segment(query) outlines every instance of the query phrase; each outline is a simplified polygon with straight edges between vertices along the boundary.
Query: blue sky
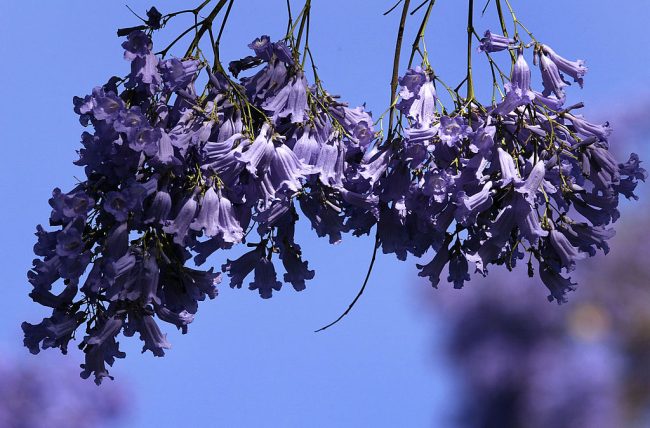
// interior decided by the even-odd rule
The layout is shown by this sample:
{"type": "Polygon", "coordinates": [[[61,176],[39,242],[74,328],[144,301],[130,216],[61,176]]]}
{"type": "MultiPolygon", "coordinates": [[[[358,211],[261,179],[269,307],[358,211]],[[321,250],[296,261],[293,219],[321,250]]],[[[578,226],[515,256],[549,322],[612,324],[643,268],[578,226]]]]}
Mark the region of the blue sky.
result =
{"type": "MultiPolygon", "coordinates": [[[[372,249],[372,240],[346,238],[337,247],[315,238],[304,224],[301,231],[303,251],[318,274],[305,291],[297,294],[288,287],[266,302],[253,292],[222,287],[218,299],[203,304],[187,336],[166,327],[173,348],[164,359],[141,353],[138,340],[121,340],[129,356],[112,370],[118,382],[127,382],[135,392],[134,411],[123,427],[176,426],[370,426],[439,426],[454,397],[445,373],[435,354],[435,327],[418,304],[418,289],[427,286],[416,279],[415,260],[400,262],[393,257],[380,255],[370,285],[351,315],[333,329],[315,335],[312,331],[335,318],[348,305],[363,280],[372,249]]],[[[0,244],[0,267],[5,276],[3,297],[0,301],[0,349],[21,358],[33,358],[21,346],[20,321],[38,321],[47,313],[29,300],[25,273],[31,264],[34,226],[46,222],[49,212],[47,200],[53,187],[70,188],[83,171],[72,165],[82,129],[72,110],[72,95],[83,95],[114,74],[128,73],[114,29],[135,24],[135,19],[121,2],[69,0],[58,2],[0,0],[0,79],[4,101],[0,105],[0,136],[4,161],[0,170],[0,223],[5,226],[0,244]]],[[[536,37],[569,58],[583,57],[590,68],[584,91],[572,87],[570,97],[587,102],[586,113],[600,114],[624,103],[636,103],[649,93],[650,6],[646,0],[612,1],[511,0],[521,20],[535,33],[536,37]]],[[[368,109],[379,114],[387,107],[397,13],[381,16],[394,2],[382,0],[314,0],[310,43],[325,87],[354,104],[367,103],[368,109]]],[[[449,82],[459,82],[464,74],[465,1],[439,0],[430,23],[427,44],[434,69],[449,82]]],[[[222,42],[222,57],[227,61],[250,54],[245,45],[263,33],[278,39],[286,28],[285,0],[243,0],[236,3],[222,42]]],[[[480,95],[486,95],[491,80],[484,65],[476,68],[480,95]]],[[[475,18],[478,32],[497,27],[490,19],[475,18]]],[[[151,6],[151,1],[129,0],[128,4],[139,13],[151,6]]],[[[164,13],[178,8],[178,2],[162,1],[155,5],[164,13]]],[[[417,23],[413,18],[404,43],[409,46],[417,23]]],[[[81,356],[73,353],[68,360],[78,365],[81,356]]],[[[217,257],[212,260],[218,266],[224,261],[217,257]]]]}

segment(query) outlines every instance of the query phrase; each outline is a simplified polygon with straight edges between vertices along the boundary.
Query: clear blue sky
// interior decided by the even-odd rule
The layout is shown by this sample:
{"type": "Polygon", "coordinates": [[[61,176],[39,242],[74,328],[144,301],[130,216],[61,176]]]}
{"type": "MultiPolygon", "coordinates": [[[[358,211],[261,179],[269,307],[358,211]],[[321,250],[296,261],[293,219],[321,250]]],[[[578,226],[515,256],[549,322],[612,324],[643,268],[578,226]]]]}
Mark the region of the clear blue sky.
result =
{"type": "MultiPolygon", "coordinates": [[[[266,302],[253,292],[222,287],[218,299],[203,304],[187,336],[166,327],[173,348],[164,359],[141,353],[138,340],[120,341],[129,355],[112,369],[119,382],[129,382],[136,394],[136,408],[125,427],[207,426],[268,427],[434,426],[454,398],[442,369],[436,362],[434,344],[435,333],[429,317],[419,307],[414,260],[404,263],[388,256],[380,256],[369,288],[351,315],[336,327],[318,335],[311,332],[336,317],[355,295],[365,273],[372,246],[371,240],[347,238],[337,247],[316,238],[303,226],[303,251],[318,274],[303,293],[295,293],[288,287],[266,302]]],[[[20,321],[39,321],[46,312],[29,300],[25,271],[31,266],[34,226],[46,222],[49,214],[47,200],[53,187],[70,188],[82,171],[72,164],[82,130],[72,110],[72,95],[83,95],[112,75],[128,72],[114,29],[136,23],[121,1],[0,1],[0,95],[0,141],[3,157],[0,173],[0,222],[4,227],[0,247],[0,270],[5,276],[0,304],[0,349],[20,357],[33,358],[21,346],[20,321]]],[[[584,57],[590,69],[583,92],[572,88],[571,96],[588,104],[586,112],[599,112],[649,94],[650,62],[650,6],[646,0],[612,2],[608,0],[512,0],[520,18],[539,38],[567,57],[584,57]]],[[[392,56],[398,13],[382,17],[394,0],[314,0],[311,44],[325,87],[354,104],[366,102],[370,110],[380,114],[388,103],[392,56]]],[[[430,24],[427,43],[435,70],[449,81],[460,81],[464,67],[465,1],[439,0],[430,24]]],[[[238,0],[223,38],[222,58],[229,60],[248,55],[246,44],[263,33],[278,39],[285,29],[284,0],[238,0]]],[[[162,1],[155,5],[164,13],[194,2],[162,1]]],[[[151,6],[151,0],[127,2],[138,13],[151,6]]],[[[488,21],[477,18],[476,27],[481,32],[488,28],[488,21]]],[[[413,19],[405,43],[409,45],[417,23],[413,19]]],[[[475,72],[490,81],[483,66],[475,72]]],[[[77,365],[81,357],[75,353],[68,360],[77,365]]]]}

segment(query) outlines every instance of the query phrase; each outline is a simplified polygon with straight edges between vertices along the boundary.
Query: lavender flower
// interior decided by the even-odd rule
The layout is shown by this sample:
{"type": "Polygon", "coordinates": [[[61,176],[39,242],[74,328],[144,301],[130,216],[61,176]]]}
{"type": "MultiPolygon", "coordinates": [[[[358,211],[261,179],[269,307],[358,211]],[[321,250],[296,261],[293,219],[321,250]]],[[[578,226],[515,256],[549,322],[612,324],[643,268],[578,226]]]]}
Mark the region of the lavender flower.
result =
{"type": "Polygon", "coordinates": [[[495,34],[488,30],[484,34],[483,38],[481,38],[479,46],[479,51],[491,53],[498,52],[507,49],[511,48],[514,44],[516,40],[501,35],[495,34]]]}
{"type": "Polygon", "coordinates": [[[583,78],[588,70],[585,66],[583,60],[570,61],[560,56],[552,49],[546,45],[542,45],[542,50],[558,68],[562,72],[571,76],[582,88],[583,84],[583,78]]]}

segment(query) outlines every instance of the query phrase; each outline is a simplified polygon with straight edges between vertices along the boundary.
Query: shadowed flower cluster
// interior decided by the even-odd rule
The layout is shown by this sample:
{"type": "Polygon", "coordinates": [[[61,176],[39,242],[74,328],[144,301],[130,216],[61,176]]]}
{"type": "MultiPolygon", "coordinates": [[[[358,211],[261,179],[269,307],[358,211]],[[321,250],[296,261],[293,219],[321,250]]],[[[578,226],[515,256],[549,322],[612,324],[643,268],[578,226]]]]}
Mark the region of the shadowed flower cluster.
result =
{"type": "Polygon", "coordinates": [[[97,383],[109,375],[106,367],[125,355],[118,347],[117,335],[139,335],[145,350],[161,357],[170,346],[157,321],[169,322],[185,332],[198,310],[198,301],[215,298],[222,273],[188,267],[191,258],[200,267],[212,253],[246,242],[251,251],[221,266],[234,288],[245,284],[266,299],[288,282],[299,292],[314,275],[293,236],[299,208],[320,236],[328,236],[332,243],[340,242],[342,232],[367,233],[377,214],[371,180],[363,177],[363,153],[374,138],[372,118],[363,108],[351,109],[318,86],[309,84],[290,47],[283,41],[272,43],[266,35],[250,44],[256,56],[230,64],[238,72],[260,65],[262,69],[236,83],[220,69],[212,69],[196,58],[163,59],[154,54],[150,35],[138,29],[129,34],[123,46],[132,71],[124,80],[115,78],[83,98],[75,98],[74,106],[82,124],[93,131],[83,133],[78,165],[83,166],[87,179],[66,193],[56,188],[50,200],[52,232],[38,225],[34,267],[29,273],[33,300],[52,309],[52,315],[37,324],[23,323],[26,345],[33,354],[47,348],[60,348],[64,353],[79,327],[85,325],[83,377],[94,376],[97,383]],[[202,95],[198,95],[194,84],[200,72],[205,72],[208,83],[202,95]],[[247,240],[247,234],[255,229],[259,240],[247,240]],[[275,264],[281,264],[285,274],[278,279],[275,264]]]}

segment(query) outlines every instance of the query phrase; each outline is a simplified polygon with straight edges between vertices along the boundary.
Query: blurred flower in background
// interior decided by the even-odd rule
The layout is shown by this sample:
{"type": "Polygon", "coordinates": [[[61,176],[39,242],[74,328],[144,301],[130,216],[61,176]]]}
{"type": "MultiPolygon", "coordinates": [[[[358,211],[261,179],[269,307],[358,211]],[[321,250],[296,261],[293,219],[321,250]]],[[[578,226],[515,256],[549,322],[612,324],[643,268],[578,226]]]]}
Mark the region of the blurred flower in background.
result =
{"type": "Polygon", "coordinates": [[[77,369],[71,366],[60,356],[45,357],[35,361],[28,362],[10,358],[0,352],[0,427],[5,428],[90,428],[113,427],[124,417],[130,407],[130,397],[124,383],[107,383],[99,387],[80,378],[77,369]]]}
{"type": "MultiPolygon", "coordinates": [[[[461,397],[452,413],[455,426],[471,428],[549,427],[570,428],[649,427],[650,421],[650,264],[646,247],[650,239],[649,195],[641,193],[641,205],[625,204],[620,211],[626,211],[627,221],[617,225],[617,234],[610,242],[612,250],[609,255],[588,260],[571,275],[581,286],[568,295],[568,303],[560,306],[547,303],[542,285],[522,273],[493,269],[489,278],[474,280],[460,291],[446,287],[429,293],[427,301],[434,306],[433,314],[440,318],[442,333],[442,344],[461,397]]],[[[648,153],[642,145],[648,137],[650,102],[628,110],[613,122],[615,130],[611,143],[614,151],[633,150],[648,153]]]]}

